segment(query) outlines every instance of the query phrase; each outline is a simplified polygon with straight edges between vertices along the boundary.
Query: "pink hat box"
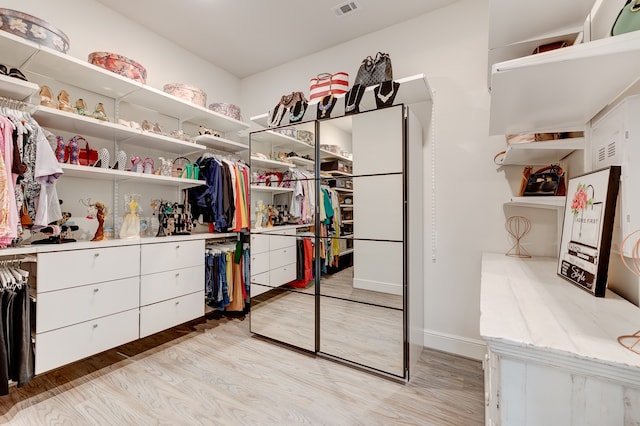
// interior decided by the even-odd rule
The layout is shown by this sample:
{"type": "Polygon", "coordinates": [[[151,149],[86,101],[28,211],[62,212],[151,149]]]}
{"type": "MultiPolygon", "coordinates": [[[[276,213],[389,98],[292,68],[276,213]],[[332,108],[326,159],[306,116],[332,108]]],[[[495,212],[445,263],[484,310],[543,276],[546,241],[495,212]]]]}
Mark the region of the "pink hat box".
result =
{"type": "Polygon", "coordinates": [[[213,103],[209,105],[209,109],[215,112],[219,113],[236,120],[241,121],[241,117],[240,108],[234,104],[224,103],[213,103]]]}
{"type": "Polygon", "coordinates": [[[108,52],[94,52],[89,54],[88,61],[92,64],[122,76],[142,83],[146,83],[147,71],[142,65],[137,62],[122,55],[108,52]]]}
{"type": "Polygon", "coordinates": [[[25,39],[56,50],[63,53],[67,52],[69,48],[69,40],[65,33],[43,20],[28,14],[10,9],[0,8],[0,29],[25,39]]]}
{"type": "Polygon", "coordinates": [[[202,89],[192,86],[186,84],[178,83],[168,83],[163,86],[163,91],[167,93],[177,97],[183,100],[194,104],[205,108],[207,95],[202,89]]]}

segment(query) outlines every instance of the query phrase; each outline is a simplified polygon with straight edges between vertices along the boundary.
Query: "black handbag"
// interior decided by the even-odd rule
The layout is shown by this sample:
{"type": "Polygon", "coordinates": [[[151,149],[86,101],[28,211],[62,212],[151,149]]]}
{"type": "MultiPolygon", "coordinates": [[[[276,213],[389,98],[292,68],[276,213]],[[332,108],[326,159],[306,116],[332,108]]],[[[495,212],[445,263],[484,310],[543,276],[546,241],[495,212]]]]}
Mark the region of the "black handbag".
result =
{"type": "Polygon", "coordinates": [[[378,52],[375,58],[369,56],[363,60],[360,66],[353,86],[360,84],[365,87],[381,84],[384,81],[393,80],[393,76],[391,59],[387,53],[378,52]]]}
{"type": "Polygon", "coordinates": [[[564,178],[564,173],[562,169],[559,165],[551,165],[538,170],[534,173],[531,173],[528,178],[527,183],[522,195],[525,196],[562,196],[566,195],[566,188],[564,178]]]}

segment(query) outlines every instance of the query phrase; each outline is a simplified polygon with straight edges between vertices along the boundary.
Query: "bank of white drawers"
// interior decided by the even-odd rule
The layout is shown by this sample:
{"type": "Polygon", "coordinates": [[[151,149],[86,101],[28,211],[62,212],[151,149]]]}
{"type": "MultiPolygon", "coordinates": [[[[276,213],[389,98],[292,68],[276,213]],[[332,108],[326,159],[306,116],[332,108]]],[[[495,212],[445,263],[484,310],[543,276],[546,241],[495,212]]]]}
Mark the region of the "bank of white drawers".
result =
{"type": "Polygon", "coordinates": [[[136,339],[139,333],[138,317],[139,301],[140,246],[131,246],[43,253],[38,255],[37,270],[38,279],[36,313],[36,375],[43,372],[136,339]]]}
{"type": "Polygon", "coordinates": [[[150,244],[141,246],[140,266],[141,270],[140,287],[140,334],[141,338],[162,330],[175,326],[204,315],[204,262],[205,242],[201,240],[193,241],[150,244]]]}
{"type": "Polygon", "coordinates": [[[269,290],[271,288],[283,285],[296,279],[296,228],[290,228],[286,229],[279,228],[275,228],[273,232],[278,234],[276,235],[268,233],[256,234],[251,234],[251,296],[254,297],[269,290]]]}

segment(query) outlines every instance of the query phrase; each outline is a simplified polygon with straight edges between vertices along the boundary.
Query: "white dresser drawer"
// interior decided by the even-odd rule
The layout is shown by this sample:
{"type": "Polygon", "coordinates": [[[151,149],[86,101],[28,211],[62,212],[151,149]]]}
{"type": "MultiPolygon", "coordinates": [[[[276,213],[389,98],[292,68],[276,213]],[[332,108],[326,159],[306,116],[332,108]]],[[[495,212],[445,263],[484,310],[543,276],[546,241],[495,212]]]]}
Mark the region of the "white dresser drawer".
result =
{"type": "Polygon", "coordinates": [[[253,283],[251,283],[251,287],[250,294],[251,298],[256,297],[268,291],[272,290],[272,287],[268,286],[261,285],[253,283]]]}
{"type": "Polygon", "coordinates": [[[123,344],[138,339],[139,309],[134,309],[109,316],[36,335],[35,364],[35,373],[39,374],[55,368],[123,344]]]}
{"type": "Polygon", "coordinates": [[[267,253],[253,254],[252,252],[250,261],[251,275],[256,275],[265,272],[269,270],[269,252],[265,252],[267,253]]]}
{"type": "Polygon", "coordinates": [[[285,248],[296,248],[296,240],[295,229],[291,236],[285,235],[281,235],[273,236],[275,235],[270,236],[270,240],[269,243],[271,251],[280,249],[285,248]]]}
{"type": "Polygon", "coordinates": [[[40,293],[88,284],[116,280],[140,275],[140,249],[138,245],[129,246],[91,249],[44,253],[38,254],[37,270],[38,282],[37,291],[40,293]]]}
{"type": "Polygon", "coordinates": [[[290,247],[277,250],[273,250],[269,252],[269,257],[270,269],[278,268],[292,263],[296,263],[296,249],[293,247],[290,247]]]}
{"type": "Polygon", "coordinates": [[[290,264],[270,271],[270,285],[273,287],[281,286],[296,279],[296,264],[290,264]]]}
{"type": "Polygon", "coordinates": [[[195,241],[186,241],[165,243],[149,244],[143,244],[141,247],[141,258],[140,265],[142,275],[195,266],[204,266],[205,244],[204,240],[197,240],[195,241]]]}
{"type": "Polygon", "coordinates": [[[140,336],[141,338],[203,316],[205,303],[204,298],[204,290],[199,292],[187,295],[146,306],[140,307],[140,336]]]}
{"type": "Polygon", "coordinates": [[[193,267],[147,275],[143,275],[140,280],[140,305],[147,305],[169,299],[199,291],[204,289],[204,266],[195,266],[193,267]]]}
{"type": "Polygon", "coordinates": [[[266,285],[270,285],[269,275],[270,277],[269,271],[258,274],[252,274],[251,277],[251,283],[266,285]]]}
{"type": "Polygon", "coordinates": [[[36,332],[40,333],[102,317],[139,307],[139,277],[134,277],[126,279],[88,285],[66,289],[42,293],[38,295],[36,307],[36,332]]]}
{"type": "Polygon", "coordinates": [[[270,239],[269,235],[261,234],[252,234],[250,242],[250,249],[252,254],[256,254],[265,252],[269,251],[269,239],[270,239]]]}

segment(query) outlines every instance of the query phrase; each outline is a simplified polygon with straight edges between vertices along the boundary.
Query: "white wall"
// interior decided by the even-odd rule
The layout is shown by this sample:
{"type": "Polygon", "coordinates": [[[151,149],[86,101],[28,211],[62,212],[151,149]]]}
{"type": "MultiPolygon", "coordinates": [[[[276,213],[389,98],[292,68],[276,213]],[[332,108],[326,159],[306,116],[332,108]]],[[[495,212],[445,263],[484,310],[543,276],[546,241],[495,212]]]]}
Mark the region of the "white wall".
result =
{"type": "MultiPolygon", "coordinates": [[[[511,187],[502,173],[496,173],[493,156],[505,147],[503,138],[488,138],[489,94],[486,86],[488,22],[488,1],[463,0],[445,8],[244,79],[241,86],[244,116],[258,115],[273,107],[283,94],[298,90],[308,92],[308,79],[321,72],[348,71],[352,80],[362,59],[379,51],[388,52],[392,59],[395,78],[424,72],[435,92],[436,115],[435,122],[437,167],[436,178],[436,216],[437,240],[434,264],[431,260],[431,187],[430,152],[433,141],[429,140],[424,157],[425,171],[425,265],[426,271],[425,294],[425,345],[473,357],[481,357],[485,350],[479,335],[480,260],[482,251],[505,252],[511,245],[504,230],[505,213],[503,203],[511,193],[511,187]]],[[[540,226],[550,226],[544,216],[540,226]]]]}
{"type": "Polygon", "coordinates": [[[147,85],[163,90],[163,84],[174,82],[189,84],[203,89],[208,94],[207,103],[219,101],[235,103],[239,102],[240,80],[229,73],[180,48],[176,45],[136,24],[127,18],[111,10],[94,0],[58,0],[54,1],[40,0],[4,0],[2,7],[24,12],[42,19],[61,30],[69,37],[70,43],[69,55],[86,61],[89,53],[96,51],[106,51],[121,54],[140,63],[147,69],[147,85]]]}

